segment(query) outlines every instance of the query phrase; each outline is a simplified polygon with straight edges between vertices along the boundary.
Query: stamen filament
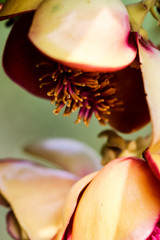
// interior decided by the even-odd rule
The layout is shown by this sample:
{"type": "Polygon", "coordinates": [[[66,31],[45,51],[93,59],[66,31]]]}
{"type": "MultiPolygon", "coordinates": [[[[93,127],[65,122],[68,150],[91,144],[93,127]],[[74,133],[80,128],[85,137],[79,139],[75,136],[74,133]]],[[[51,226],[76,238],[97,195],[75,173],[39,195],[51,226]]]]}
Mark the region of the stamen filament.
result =
{"type": "Polygon", "coordinates": [[[116,93],[116,77],[113,73],[83,72],[80,70],[75,69],[71,69],[58,63],[53,63],[53,67],[51,69],[51,63],[41,62],[35,66],[38,67],[47,65],[51,70],[48,74],[48,72],[38,79],[40,81],[44,81],[40,84],[40,88],[46,88],[46,93],[51,99],[51,103],[57,106],[53,113],[57,115],[65,106],[64,116],[68,116],[79,108],[79,112],[75,123],[79,123],[82,119],[87,127],[94,112],[94,114],[101,124],[103,124],[108,121],[107,117],[110,113],[109,109],[118,106],[122,106],[122,102],[115,97],[116,93]],[[50,90],[47,89],[50,85],[50,90]]]}

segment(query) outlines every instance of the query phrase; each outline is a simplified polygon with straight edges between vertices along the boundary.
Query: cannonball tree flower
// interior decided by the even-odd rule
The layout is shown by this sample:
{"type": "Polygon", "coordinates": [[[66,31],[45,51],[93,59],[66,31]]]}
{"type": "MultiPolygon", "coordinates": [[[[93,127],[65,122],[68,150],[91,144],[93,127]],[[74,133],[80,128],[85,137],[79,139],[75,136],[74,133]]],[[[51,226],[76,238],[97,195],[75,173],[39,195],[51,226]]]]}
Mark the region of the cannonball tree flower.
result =
{"type": "Polygon", "coordinates": [[[28,1],[23,0],[20,5],[18,0],[7,0],[0,12],[1,20],[24,13],[15,24],[9,36],[5,49],[3,57],[3,65],[6,72],[11,79],[25,89],[35,95],[41,97],[48,99],[57,106],[53,113],[58,114],[62,108],[65,108],[64,115],[68,116],[74,111],[79,110],[78,116],[76,122],[80,122],[83,118],[84,123],[88,125],[92,115],[94,114],[102,125],[107,122],[116,129],[123,132],[129,132],[137,130],[149,122],[149,114],[144,92],[142,78],[136,44],[132,34],[127,10],[120,0],[96,0],[90,2],[86,0],[75,1],[71,0],[63,1],[62,0],[56,1],[49,0],[39,1],[28,1]]]}
{"type": "Polygon", "coordinates": [[[16,240],[26,239],[27,240],[59,240],[61,235],[62,221],[62,211],[67,193],[75,182],[81,177],[87,174],[100,169],[100,164],[98,164],[99,155],[95,151],[84,144],[70,139],[51,139],[32,146],[32,152],[36,152],[41,157],[47,159],[50,155],[50,160],[62,169],[57,169],[49,168],[37,163],[30,162],[25,160],[9,159],[4,159],[0,160],[0,205],[4,205],[10,209],[7,215],[7,229],[12,238],[16,240]]]}

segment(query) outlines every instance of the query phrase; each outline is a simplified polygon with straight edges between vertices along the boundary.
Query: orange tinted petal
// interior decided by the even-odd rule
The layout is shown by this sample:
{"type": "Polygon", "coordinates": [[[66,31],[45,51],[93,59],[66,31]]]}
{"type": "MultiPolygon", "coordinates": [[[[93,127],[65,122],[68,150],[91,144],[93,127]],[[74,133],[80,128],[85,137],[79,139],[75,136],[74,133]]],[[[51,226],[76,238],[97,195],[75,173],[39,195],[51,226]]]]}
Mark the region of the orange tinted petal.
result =
{"type": "Polygon", "coordinates": [[[77,202],[79,196],[83,190],[91,180],[95,177],[98,172],[94,172],[86,176],[81,179],[76,183],[74,185],[71,189],[68,195],[66,200],[64,209],[63,214],[63,225],[64,227],[68,225],[70,218],[74,211],[76,206],[77,202]]]}
{"type": "Polygon", "coordinates": [[[151,171],[145,161],[135,158],[126,159],[120,159],[112,161],[112,162],[104,167],[94,178],[84,192],[78,204],[74,217],[72,234],[71,235],[71,239],[81,240],[83,235],[83,240],[95,240],[99,239],[104,240],[108,239],[117,240],[126,240],[130,239],[135,240],[144,240],[150,235],[159,217],[160,211],[160,184],[151,171]]]}

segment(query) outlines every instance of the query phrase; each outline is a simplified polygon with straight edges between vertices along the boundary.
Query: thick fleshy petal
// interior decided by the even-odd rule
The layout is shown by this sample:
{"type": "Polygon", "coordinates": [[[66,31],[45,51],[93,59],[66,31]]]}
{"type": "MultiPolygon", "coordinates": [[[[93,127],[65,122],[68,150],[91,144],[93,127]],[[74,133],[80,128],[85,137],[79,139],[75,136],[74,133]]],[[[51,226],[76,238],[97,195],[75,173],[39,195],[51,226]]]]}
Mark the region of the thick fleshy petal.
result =
{"type": "MultiPolygon", "coordinates": [[[[75,210],[72,227],[72,232],[69,233],[72,240],[81,240],[83,235],[83,240],[88,240],[99,239],[104,240],[108,239],[117,240],[126,240],[130,239],[135,240],[145,240],[151,233],[159,218],[160,210],[160,183],[153,174],[146,162],[137,158],[122,158],[113,161],[105,166],[93,179],[83,191],[79,197],[76,209],[75,210]]],[[[70,239],[65,232],[63,240],[70,239]]]]}
{"type": "MultiPolygon", "coordinates": [[[[46,74],[48,66],[44,66],[43,68],[37,69],[36,65],[40,63],[46,61],[46,57],[36,50],[36,49],[27,38],[27,34],[33,17],[33,13],[29,13],[20,17],[20,18],[15,24],[10,34],[6,44],[3,56],[3,66],[6,73],[12,80],[33,94],[37,96],[49,99],[49,98],[42,88],[40,88],[40,83],[39,78],[46,74]]],[[[50,61],[47,59],[48,63],[50,61]]]]}
{"type": "Polygon", "coordinates": [[[134,59],[136,55],[136,49],[130,44],[129,40],[130,28],[127,10],[120,0],[97,0],[90,2],[86,0],[81,0],[77,1],[71,0],[65,0],[65,5],[63,0],[45,0],[37,10],[34,17],[32,26],[30,30],[29,37],[35,45],[38,48],[47,55],[52,58],[60,61],[69,66],[74,67],[89,71],[111,71],[120,69],[131,63],[134,59]]]}
{"type": "MultiPolygon", "coordinates": [[[[57,233],[60,229],[62,224],[62,209],[67,194],[73,184],[77,181],[77,177],[70,173],[63,171],[52,169],[47,168],[25,161],[20,161],[7,159],[6,161],[0,161],[0,192],[7,201],[12,209],[17,220],[20,226],[30,239],[35,240],[51,240],[57,233]]],[[[11,219],[9,229],[13,234],[13,217],[8,219],[11,219]]],[[[14,234],[18,234],[14,229],[14,234]]]]}
{"type": "Polygon", "coordinates": [[[76,140],[64,138],[54,138],[52,139],[47,139],[41,142],[33,143],[25,147],[25,150],[30,153],[48,160],[53,163],[55,163],[59,166],[66,170],[75,174],[78,176],[82,177],[90,173],[101,169],[100,158],[100,157],[96,151],[85,144],[76,140]]]}
{"type": "Polygon", "coordinates": [[[24,12],[32,11],[36,9],[38,6],[43,0],[20,0],[22,1],[16,0],[7,0],[0,11],[0,20],[3,20],[20,14],[24,12]]]}
{"type": "Polygon", "coordinates": [[[148,46],[143,44],[139,43],[139,52],[141,64],[141,66],[144,82],[144,86],[146,94],[146,97],[149,107],[151,118],[153,133],[152,142],[150,146],[143,156],[146,158],[150,165],[156,176],[160,179],[160,153],[159,155],[160,149],[160,105],[159,107],[160,101],[160,77],[159,73],[160,59],[160,51],[157,49],[149,45],[148,46]]]}

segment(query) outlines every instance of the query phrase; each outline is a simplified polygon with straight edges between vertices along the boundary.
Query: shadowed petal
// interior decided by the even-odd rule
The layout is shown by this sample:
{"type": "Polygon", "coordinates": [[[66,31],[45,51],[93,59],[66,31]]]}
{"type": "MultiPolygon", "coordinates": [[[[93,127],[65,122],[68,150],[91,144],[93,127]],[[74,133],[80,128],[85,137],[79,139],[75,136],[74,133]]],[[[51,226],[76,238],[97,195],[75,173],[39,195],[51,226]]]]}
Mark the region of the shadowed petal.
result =
{"type": "MultiPolygon", "coordinates": [[[[160,183],[153,174],[145,161],[135,158],[122,158],[113,161],[105,166],[92,180],[79,196],[76,209],[75,210],[72,227],[72,231],[69,233],[72,240],[80,240],[83,235],[83,240],[88,240],[99,239],[104,240],[108,239],[117,240],[126,240],[130,239],[135,240],[144,240],[151,234],[159,218],[160,212],[160,183]]],[[[63,240],[70,239],[68,234],[65,232],[63,240]]],[[[72,196],[68,197],[71,202],[72,196]]],[[[72,191],[73,197],[74,199],[75,197],[72,191]]]]}
{"type": "Polygon", "coordinates": [[[30,42],[27,37],[28,30],[32,21],[33,13],[29,13],[22,16],[20,18],[15,24],[11,32],[7,41],[3,57],[3,65],[7,75],[15,82],[33,94],[37,96],[50,99],[49,98],[42,88],[38,87],[40,86],[39,78],[43,76],[45,69],[37,69],[36,66],[37,64],[46,60],[46,57],[39,52],[30,42]]]}
{"type": "Polygon", "coordinates": [[[29,37],[34,44],[43,52],[52,58],[62,62],[66,65],[79,68],[83,70],[92,71],[111,71],[120,69],[130,64],[134,59],[136,55],[136,49],[129,42],[130,27],[127,10],[120,0],[109,1],[103,0],[97,0],[93,2],[90,2],[82,0],[77,1],[69,0],[64,1],[62,0],[55,1],[51,0],[45,0],[37,10],[35,14],[31,28],[29,33],[29,37]]]}
{"type": "Polygon", "coordinates": [[[24,12],[32,11],[36,9],[38,6],[43,0],[20,0],[22,1],[16,0],[7,0],[0,11],[0,20],[3,20],[20,14],[24,12]]]}
{"type": "MultiPolygon", "coordinates": [[[[141,128],[146,124],[148,123],[150,119],[149,112],[146,100],[144,91],[142,75],[139,66],[136,67],[130,66],[124,69],[114,73],[116,78],[116,85],[117,91],[116,95],[115,95],[119,102],[122,102],[122,104],[114,108],[109,109],[111,113],[108,117],[110,125],[116,129],[122,132],[126,133],[135,131],[141,128]]],[[[139,61],[137,60],[136,59],[135,64],[139,61]]]]}
{"type": "MultiPolygon", "coordinates": [[[[22,229],[27,235],[29,239],[36,240],[51,240],[57,233],[61,229],[62,213],[62,208],[67,194],[72,185],[77,181],[77,177],[68,172],[52,169],[46,168],[26,161],[22,161],[6,159],[6,161],[0,161],[0,192],[10,205],[19,224],[22,229]]],[[[13,228],[13,223],[11,231],[11,232],[16,234],[16,232],[13,228]]]]}
{"type": "Polygon", "coordinates": [[[59,166],[66,170],[75,174],[78,176],[82,177],[90,173],[101,169],[100,158],[100,157],[96,151],[83,143],[80,142],[76,140],[64,138],[54,138],[52,139],[47,139],[41,142],[33,143],[25,147],[25,151],[32,154],[43,158],[48,160],[53,163],[55,163],[59,166]]]}

